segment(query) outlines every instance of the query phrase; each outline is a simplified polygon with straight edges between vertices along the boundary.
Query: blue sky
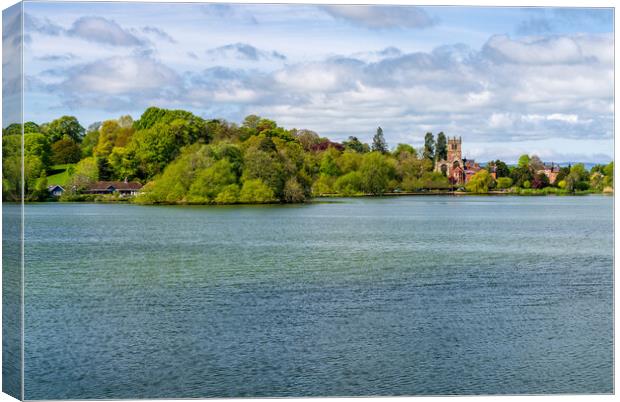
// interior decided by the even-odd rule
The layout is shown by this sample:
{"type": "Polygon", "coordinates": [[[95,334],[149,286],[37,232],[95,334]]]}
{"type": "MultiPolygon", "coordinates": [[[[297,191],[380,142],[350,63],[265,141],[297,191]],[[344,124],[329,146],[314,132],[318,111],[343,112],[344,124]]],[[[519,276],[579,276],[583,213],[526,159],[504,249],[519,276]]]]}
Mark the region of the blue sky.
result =
{"type": "Polygon", "coordinates": [[[353,134],[368,142],[380,124],[391,147],[402,141],[419,147],[427,130],[463,137],[465,156],[483,161],[500,158],[513,162],[522,152],[537,153],[546,161],[609,161],[613,154],[613,14],[611,9],[368,6],[258,5],[134,3],[81,3],[25,2],[25,119],[43,123],[64,114],[76,115],[84,125],[130,113],[136,119],[147,106],[188,109],[204,117],[240,122],[247,114],[260,114],[288,128],[307,128],[339,141],[353,134]]]}

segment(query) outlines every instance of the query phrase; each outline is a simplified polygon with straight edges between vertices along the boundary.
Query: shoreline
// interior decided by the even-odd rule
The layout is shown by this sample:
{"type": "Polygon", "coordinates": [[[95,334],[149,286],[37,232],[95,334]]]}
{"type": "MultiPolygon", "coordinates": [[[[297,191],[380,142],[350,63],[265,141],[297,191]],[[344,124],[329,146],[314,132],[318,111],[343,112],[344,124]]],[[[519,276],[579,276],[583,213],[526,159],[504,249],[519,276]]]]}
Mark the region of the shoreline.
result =
{"type": "MultiPolygon", "coordinates": [[[[284,205],[305,204],[317,202],[321,199],[352,198],[408,197],[425,196],[448,196],[457,197],[480,196],[487,196],[542,197],[552,196],[561,197],[567,197],[595,195],[614,197],[614,192],[594,192],[588,191],[565,193],[522,193],[506,191],[491,191],[484,193],[475,193],[459,191],[423,191],[421,192],[392,192],[380,194],[357,194],[353,195],[333,194],[325,194],[314,196],[302,202],[292,203],[286,203],[278,201],[259,203],[203,203],[181,202],[141,203],[137,202],[133,202],[131,198],[123,199],[115,199],[61,200],[29,201],[24,201],[24,204],[63,203],[117,204],[128,204],[145,206],[154,205],[175,205],[180,206],[185,205],[190,206],[197,205],[219,206],[234,205],[284,205]]],[[[21,203],[18,201],[2,201],[8,204],[16,204],[21,203]]]]}

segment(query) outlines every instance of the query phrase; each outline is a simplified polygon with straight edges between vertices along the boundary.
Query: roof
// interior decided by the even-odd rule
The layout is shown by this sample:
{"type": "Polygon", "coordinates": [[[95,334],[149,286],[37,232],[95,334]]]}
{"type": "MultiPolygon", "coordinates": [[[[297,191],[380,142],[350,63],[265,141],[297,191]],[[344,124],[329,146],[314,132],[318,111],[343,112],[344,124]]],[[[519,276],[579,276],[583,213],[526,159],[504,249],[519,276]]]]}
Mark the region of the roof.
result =
{"type": "Polygon", "coordinates": [[[113,181],[98,181],[89,186],[89,190],[102,190],[100,191],[108,190],[111,186],[116,190],[137,190],[142,188],[142,184],[135,182],[113,181]]]}
{"type": "Polygon", "coordinates": [[[50,185],[52,186],[48,186],[48,191],[53,191],[57,189],[60,189],[64,191],[64,188],[62,186],[58,185],[50,185]]]}

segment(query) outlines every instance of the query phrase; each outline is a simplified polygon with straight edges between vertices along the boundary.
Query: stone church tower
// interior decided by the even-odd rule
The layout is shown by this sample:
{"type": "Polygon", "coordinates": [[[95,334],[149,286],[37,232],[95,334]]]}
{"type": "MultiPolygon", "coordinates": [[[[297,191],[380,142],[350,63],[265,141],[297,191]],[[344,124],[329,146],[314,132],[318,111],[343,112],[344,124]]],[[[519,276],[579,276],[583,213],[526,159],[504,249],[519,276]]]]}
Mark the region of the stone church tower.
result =
{"type": "Polygon", "coordinates": [[[451,164],[458,162],[461,167],[462,165],[462,157],[461,144],[462,142],[461,137],[458,138],[454,137],[452,138],[448,138],[447,151],[447,161],[451,164]]]}
{"type": "Polygon", "coordinates": [[[452,138],[448,138],[447,149],[447,160],[437,160],[435,166],[435,171],[440,172],[447,176],[450,181],[455,184],[460,184],[464,183],[464,167],[461,147],[462,141],[461,137],[454,137],[452,138]]]}

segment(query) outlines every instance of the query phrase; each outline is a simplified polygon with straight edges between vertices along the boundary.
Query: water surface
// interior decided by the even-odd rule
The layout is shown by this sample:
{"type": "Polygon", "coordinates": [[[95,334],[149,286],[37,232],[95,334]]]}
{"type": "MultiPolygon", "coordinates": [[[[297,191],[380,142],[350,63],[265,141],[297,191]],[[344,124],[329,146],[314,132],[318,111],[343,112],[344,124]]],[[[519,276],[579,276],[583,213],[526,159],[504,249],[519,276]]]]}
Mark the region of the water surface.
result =
{"type": "Polygon", "coordinates": [[[28,399],[367,395],[613,393],[613,198],[601,196],[575,197],[472,197],[426,196],[350,199],[304,205],[196,207],[72,204],[55,203],[26,205],[26,321],[25,392],[28,399]]]}

